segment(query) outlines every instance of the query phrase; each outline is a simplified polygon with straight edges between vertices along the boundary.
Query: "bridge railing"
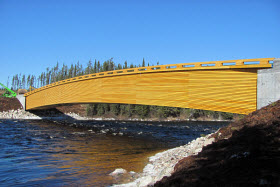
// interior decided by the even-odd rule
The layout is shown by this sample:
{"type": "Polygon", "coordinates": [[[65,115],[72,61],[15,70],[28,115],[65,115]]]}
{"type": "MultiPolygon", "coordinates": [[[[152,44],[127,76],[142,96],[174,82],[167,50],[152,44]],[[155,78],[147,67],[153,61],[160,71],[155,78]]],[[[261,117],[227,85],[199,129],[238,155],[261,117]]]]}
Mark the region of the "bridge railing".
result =
{"type": "Polygon", "coordinates": [[[275,58],[259,58],[255,59],[248,59],[236,60],[216,61],[202,62],[184,63],[176,64],[162,65],[142,67],[126,69],[117,70],[97,73],[85,75],[67,79],[50,84],[34,90],[25,94],[24,97],[32,94],[52,87],[70,83],[72,82],[81,81],[89,79],[100,78],[115,76],[146,73],[164,72],[169,71],[192,71],[199,70],[222,69],[229,69],[252,68],[267,68],[272,67],[271,62],[275,58]]]}

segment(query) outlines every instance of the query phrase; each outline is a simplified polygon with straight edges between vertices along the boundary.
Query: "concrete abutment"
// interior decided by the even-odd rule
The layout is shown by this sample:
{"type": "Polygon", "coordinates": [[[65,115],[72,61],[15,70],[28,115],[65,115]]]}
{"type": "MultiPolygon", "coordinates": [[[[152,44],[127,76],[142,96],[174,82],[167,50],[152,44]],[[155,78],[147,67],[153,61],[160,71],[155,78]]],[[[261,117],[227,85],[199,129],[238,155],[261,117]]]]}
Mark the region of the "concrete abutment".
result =
{"type": "Polygon", "coordinates": [[[258,70],[257,85],[257,109],[259,109],[272,103],[280,99],[280,58],[275,58],[273,62],[273,68],[267,69],[258,70]]]}
{"type": "Polygon", "coordinates": [[[22,106],[25,111],[25,102],[26,100],[23,94],[19,94],[15,97],[18,99],[22,106]]]}

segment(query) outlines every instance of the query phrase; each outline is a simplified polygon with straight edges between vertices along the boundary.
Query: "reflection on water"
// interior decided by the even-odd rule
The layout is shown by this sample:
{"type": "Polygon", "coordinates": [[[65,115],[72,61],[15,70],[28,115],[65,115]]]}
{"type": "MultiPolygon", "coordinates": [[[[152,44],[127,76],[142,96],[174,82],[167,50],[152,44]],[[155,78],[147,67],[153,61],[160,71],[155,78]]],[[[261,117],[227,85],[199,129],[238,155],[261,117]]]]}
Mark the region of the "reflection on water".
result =
{"type": "Polygon", "coordinates": [[[75,186],[79,185],[88,186],[107,186],[120,181],[116,181],[108,175],[117,168],[123,168],[129,171],[139,172],[143,169],[148,157],[159,151],[163,150],[178,144],[187,143],[185,136],[188,130],[188,133],[191,140],[203,133],[209,133],[215,130],[220,126],[225,124],[207,125],[197,124],[192,129],[192,124],[187,125],[183,124],[172,125],[168,124],[152,123],[147,124],[143,123],[83,122],[70,123],[38,121],[24,121],[0,120],[0,186],[12,186],[16,185],[21,186],[75,186]],[[201,128],[196,129],[200,125],[201,128]]]}

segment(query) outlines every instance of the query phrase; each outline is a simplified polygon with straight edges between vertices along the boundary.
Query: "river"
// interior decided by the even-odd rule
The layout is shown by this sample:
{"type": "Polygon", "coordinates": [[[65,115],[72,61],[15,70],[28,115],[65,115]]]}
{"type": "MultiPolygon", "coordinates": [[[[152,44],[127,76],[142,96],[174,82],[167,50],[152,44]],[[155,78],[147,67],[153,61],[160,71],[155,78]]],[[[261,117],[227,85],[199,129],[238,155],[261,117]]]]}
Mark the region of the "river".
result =
{"type": "Polygon", "coordinates": [[[219,128],[229,124],[226,122],[133,122],[93,121],[74,121],[70,122],[38,120],[0,120],[0,186],[108,186],[118,183],[128,182],[128,178],[115,178],[108,175],[117,168],[123,168],[129,171],[141,172],[147,162],[149,157],[160,151],[186,144],[190,141],[204,135],[214,132],[219,128]]]}

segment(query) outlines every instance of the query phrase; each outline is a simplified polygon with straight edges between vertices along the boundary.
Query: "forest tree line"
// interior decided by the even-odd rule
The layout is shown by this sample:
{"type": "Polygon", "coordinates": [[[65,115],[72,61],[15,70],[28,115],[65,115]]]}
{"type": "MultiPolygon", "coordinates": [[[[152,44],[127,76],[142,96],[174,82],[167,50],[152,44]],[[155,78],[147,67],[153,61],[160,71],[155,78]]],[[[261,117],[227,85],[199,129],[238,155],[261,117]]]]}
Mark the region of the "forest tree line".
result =
{"type": "MultiPolygon", "coordinates": [[[[90,60],[84,67],[79,61],[75,64],[68,66],[63,63],[60,68],[58,61],[54,67],[50,68],[48,67],[45,72],[42,72],[39,76],[28,74],[30,75],[21,74],[17,74],[12,77],[11,83],[11,87],[13,90],[24,89],[29,89],[31,85],[31,87],[38,88],[59,81],[78,76],[95,73],[124,69],[140,67],[146,67],[145,59],[143,58],[142,64],[136,65],[130,64],[129,66],[126,60],[123,65],[114,63],[113,58],[112,58],[102,63],[99,61],[95,60],[94,63],[90,60]]],[[[9,88],[9,77],[8,79],[7,85],[9,88]]],[[[149,64],[148,62],[148,66],[150,66],[149,64]]],[[[159,62],[156,63],[159,64],[159,62]]]]}
{"type": "MultiPolygon", "coordinates": [[[[94,104],[88,104],[86,110],[87,116],[102,116],[106,115],[111,116],[136,117],[141,118],[149,118],[153,117],[158,118],[177,117],[184,118],[194,118],[205,117],[213,119],[232,119],[237,115],[229,113],[194,109],[187,109],[174,107],[158,106],[143,105],[125,104],[116,104],[96,103],[94,104]]],[[[39,76],[33,75],[17,74],[12,77],[11,87],[13,90],[24,89],[29,89],[30,86],[36,88],[38,88],[55,82],[74,77],[89,74],[122,69],[141,67],[145,67],[146,63],[144,57],[141,64],[137,65],[130,64],[129,66],[126,60],[123,65],[119,64],[115,64],[112,58],[102,63],[99,61],[95,60],[94,63],[90,60],[84,67],[79,61],[75,64],[71,64],[70,66],[63,64],[60,67],[58,62],[54,67],[50,68],[46,68],[46,71],[41,73],[39,76]]],[[[146,66],[150,66],[149,62],[146,66]]],[[[156,64],[159,65],[159,62],[156,64]]]]}

